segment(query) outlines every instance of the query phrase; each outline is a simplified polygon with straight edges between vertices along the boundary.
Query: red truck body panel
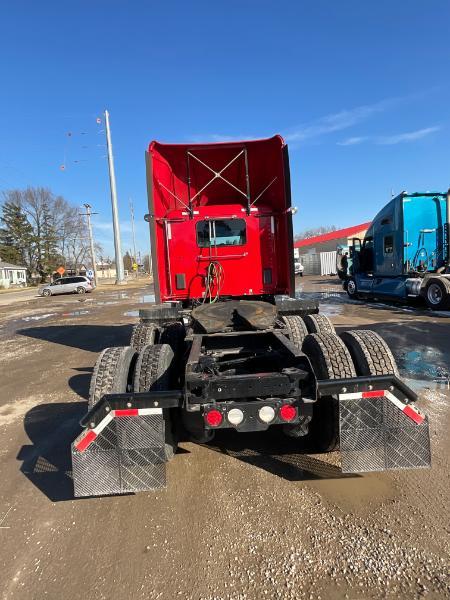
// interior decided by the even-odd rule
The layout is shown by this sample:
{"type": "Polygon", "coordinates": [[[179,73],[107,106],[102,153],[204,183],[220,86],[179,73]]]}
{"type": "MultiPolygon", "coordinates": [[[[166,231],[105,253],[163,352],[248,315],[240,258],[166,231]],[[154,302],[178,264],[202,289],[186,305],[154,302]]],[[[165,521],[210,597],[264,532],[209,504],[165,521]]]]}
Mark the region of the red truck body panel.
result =
{"type": "Polygon", "coordinates": [[[149,216],[156,301],[203,299],[205,295],[208,268],[211,263],[220,266],[220,276],[214,283],[213,293],[232,297],[293,294],[293,250],[289,168],[287,147],[280,135],[268,139],[216,144],[163,144],[155,141],[150,144],[147,155],[147,172],[149,203],[149,216]]]}

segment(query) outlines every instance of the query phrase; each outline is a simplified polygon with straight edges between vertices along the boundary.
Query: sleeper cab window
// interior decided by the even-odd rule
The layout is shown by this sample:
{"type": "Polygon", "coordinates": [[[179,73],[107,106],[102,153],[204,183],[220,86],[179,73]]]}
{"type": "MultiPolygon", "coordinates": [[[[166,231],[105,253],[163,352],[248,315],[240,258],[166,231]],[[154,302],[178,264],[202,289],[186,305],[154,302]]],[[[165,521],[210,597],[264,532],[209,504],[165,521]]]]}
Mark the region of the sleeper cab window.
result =
{"type": "Polygon", "coordinates": [[[389,235],[384,237],[384,254],[392,254],[393,252],[393,236],[391,235],[389,235]]]}
{"type": "Polygon", "coordinates": [[[214,219],[216,220],[199,221],[196,225],[196,229],[197,243],[199,247],[224,246],[237,246],[246,244],[246,225],[244,219],[214,219]]]}

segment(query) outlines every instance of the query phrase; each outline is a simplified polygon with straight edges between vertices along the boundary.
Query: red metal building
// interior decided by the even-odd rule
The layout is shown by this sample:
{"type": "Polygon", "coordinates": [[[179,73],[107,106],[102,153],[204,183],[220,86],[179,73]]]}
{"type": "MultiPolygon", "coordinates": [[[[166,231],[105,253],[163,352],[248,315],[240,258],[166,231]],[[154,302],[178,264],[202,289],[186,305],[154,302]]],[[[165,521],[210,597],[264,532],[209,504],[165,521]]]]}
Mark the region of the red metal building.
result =
{"type": "Polygon", "coordinates": [[[371,223],[371,221],[357,225],[337,230],[324,234],[300,240],[294,243],[294,257],[304,265],[304,274],[332,274],[336,272],[336,251],[337,247],[347,248],[352,238],[357,237],[362,239],[371,223]]]}

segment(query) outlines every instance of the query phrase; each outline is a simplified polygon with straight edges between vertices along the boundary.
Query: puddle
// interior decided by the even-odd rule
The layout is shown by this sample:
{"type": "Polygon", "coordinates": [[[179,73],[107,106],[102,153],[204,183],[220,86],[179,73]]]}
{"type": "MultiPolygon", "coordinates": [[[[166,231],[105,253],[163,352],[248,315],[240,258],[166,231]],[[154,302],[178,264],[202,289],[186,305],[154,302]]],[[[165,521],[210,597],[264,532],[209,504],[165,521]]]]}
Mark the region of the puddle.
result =
{"type": "Polygon", "coordinates": [[[45,313],[47,314],[37,315],[33,315],[25,317],[24,317],[20,320],[27,322],[32,321],[36,321],[49,318],[53,316],[57,315],[57,313],[45,313]]]}
{"type": "Polygon", "coordinates": [[[407,377],[402,377],[403,382],[419,395],[425,390],[435,391],[444,390],[450,390],[450,383],[446,380],[429,380],[411,379],[407,377]]]}
{"type": "Polygon", "coordinates": [[[446,367],[444,363],[440,361],[441,357],[441,353],[431,348],[426,348],[423,350],[413,350],[401,352],[397,360],[400,369],[413,378],[420,379],[432,379],[450,376],[448,367],[446,367]]]}
{"type": "MultiPolygon", "coordinates": [[[[149,303],[154,304],[155,302],[155,295],[153,294],[145,294],[139,297],[139,302],[140,304],[149,303]]],[[[133,317],[139,317],[139,309],[134,309],[136,310],[132,310],[124,312],[124,316],[133,317]]]]}
{"type": "Polygon", "coordinates": [[[320,314],[322,314],[328,317],[339,315],[343,314],[344,310],[342,305],[336,305],[323,303],[320,307],[320,314]]]}
{"type": "Polygon", "coordinates": [[[139,302],[142,303],[155,303],[155,295],[153,294],[148,294],[140,297],[139,302]]]}
{"type": "Polygon", "coordinates": [[[450,371],[449,366],[445,364],[443,360],[444,356],[439,352],[432,348],[426,348],[422,350],[413,350],[402,352],[396,357],[398,365],[402,375],[413,389],[417,390],[426,388],[430,389],[449,388],[450,382],[450,371]]]}
{"type": "MultiPolygon", "coordinates": [[[[326,285],[320,285],[318,291],[304,291],[302,284],[296,287],[295,297],[299,299],[312,300],[317,300],[322,306],[328,304],[368,306],[372,308],[389,309],[393,309],[407,313],[429,315],[435,317],[450,317],[450,311],[434,311],[421,304],[401,304],[394,301],[390,302],[385,300],[358,300],[350,299],[345,291],[338,286],[326,285]]],[[[337,314],[341,314],[342,310],[325,309],[320,310],[328,316],[337,314]]]]}
{"type": "Polygon", "coordinates": [[[127,299],[129,298],[129,294],[126,292],[110,292],[112,293],[108,293],[107,297],[113,298],[113,299],[118,301],[119,300],[127,299]]]}

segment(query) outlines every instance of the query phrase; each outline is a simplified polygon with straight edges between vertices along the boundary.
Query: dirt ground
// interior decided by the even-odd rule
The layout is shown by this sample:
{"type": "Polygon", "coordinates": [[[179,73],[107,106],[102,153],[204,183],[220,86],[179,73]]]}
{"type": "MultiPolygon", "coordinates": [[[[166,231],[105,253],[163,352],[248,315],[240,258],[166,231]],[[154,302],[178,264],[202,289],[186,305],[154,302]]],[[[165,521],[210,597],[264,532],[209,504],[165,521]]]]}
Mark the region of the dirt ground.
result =
{"type": "Polygon", "coordinates": [[[210,447],[184,443],[168,468],[168,487],[163,491],[118,497],[73,500],[69,446],[79,431],[78,421],[85,412],[90,375],[98,353],[106,346],[127,344],[140,305],[153,299],[150,286],[137,282],[122,288],[99,290],[82,298],[75,296],[30,299],[0,307],[0,371],[2,395],[0,401],[0,553],[1,591],[3,600],[66,600],[81,596],[88,599],[213,600],[411,598],[450,598],[449,577],[449,483],[450,418],[448,382],[450,367],[450,313],[433,314],[424,309],[349,302],[336,279],[303,278],[297,281],[300,294],[321,299],[322,309],[340,330],[352,327],[373,329],[383,334],[393,350],[403,378],[419,392],[421,408],[428,413],[431,424],[433,469],[345,477],[339,470],[339,454],[319,455],[298,454],[293,440],[260,434],[222,434],[210,447]]]}

